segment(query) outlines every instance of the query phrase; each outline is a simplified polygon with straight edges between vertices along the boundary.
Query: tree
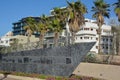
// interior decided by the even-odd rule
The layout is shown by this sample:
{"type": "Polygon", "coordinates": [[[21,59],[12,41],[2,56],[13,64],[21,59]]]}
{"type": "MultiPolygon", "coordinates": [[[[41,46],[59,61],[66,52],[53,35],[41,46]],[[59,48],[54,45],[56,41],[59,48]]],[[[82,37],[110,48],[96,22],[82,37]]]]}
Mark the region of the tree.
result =
{"type": "Polygon", "coordinates": [[[101,51],[101,28],[104,23],[104,17],[110,18],[109,17],[109,11],[111,10],[107,9],[110,7],[108,3],[107,5],[106,1],[105,3],[104,0],[98,0],[94,1],[94,7],[92,7],[92,11],[94,12],[93,17],[94,18],[96,18],[98,27],[100,28],[98,28],[99,42],[98,52],[100,55],[101,51]]]}
{"type": "Polygon", "coordinates": [[[66,8],[59,8],[57,7],[53,9],[53,15],[54,15],[52,20],[50,22],[50,27],[51,29],[54,33],[54,45],[57,46],[58,46],[59,40],[58,42],[59,38],[59,33],[61,33],[62,32],[64,27],[66,23],[66,19],[67,13],[66,12],[66,8]]]}
{"type": "Polygon", "coordinates": [[[117,42],[113,44],[117,44],[115,45],[117,54],[120,55],[120,26],[113,26],[112,28],[112,32],[116,34],[114,34],[115,38],[114,36],[114,41],[115,41],[117,42]]]}
{"type": "Polygon", "coordinates": [[[114,48],[113,46],[114,52],[115,55],[117,51],[118,56],[119,54],[120,56],[120,23],[115,19],[111,19],[109,24],[112,26],[113,40],[113,44],[114,48]]]}
{"type": "Polygon", "coordinates": [[[40,38],[39,36],[40,40],[40,47],[43,48],[44,40],[45,33],[48,31],[48,27],[49,21],[48,17],[43,14],[41,17],[40,21],[38,22],[36,22],[37,30],[36,31],[40,33],[40,38]]]}
{"type": "Polygon", "coordinates": [[[119,2],[114,3],[113,6],[115,6],[114,11],[118,17],[118,21],[120,22],[120,0],[117,1],[119,2]]]}
{"type": "Polygon", "coordinates": [[[28,44],[30,42],[30,38],[33,33],[36,29],[34,28],[36,28],[35,25],[35,19],[31,17],[28,17],[24,19],[25,23],[24,29],[26,30],[25,36],[26,34],[28,37],[28,44]]]}
{"type": "Polygon", "coordinates": [[[63,30],[64,25],[58,20],[60,19],[54,18],[50,23],[51,31],[55,32],[54,33],[54,45],[57,46],[58,46],[59,40],[58,42],[59,38],[59,32],[60,34],[63,30]]]}
{"type": "Polygon", "coordinates": [[[69,19],[68,26],[69,24],[69,29],[71,33],[72,37],[72,43],[74,43],[75,39],[75,33],[77,33],[80,29],[80,25],[81,27],[84,23],[85,25],[84,14],[87,13],[87,9],[83,3],[82,4],[80,0],[79,0],[75,2],[73,2],[71,3],[67,1],[68,5],[69,19]]]}

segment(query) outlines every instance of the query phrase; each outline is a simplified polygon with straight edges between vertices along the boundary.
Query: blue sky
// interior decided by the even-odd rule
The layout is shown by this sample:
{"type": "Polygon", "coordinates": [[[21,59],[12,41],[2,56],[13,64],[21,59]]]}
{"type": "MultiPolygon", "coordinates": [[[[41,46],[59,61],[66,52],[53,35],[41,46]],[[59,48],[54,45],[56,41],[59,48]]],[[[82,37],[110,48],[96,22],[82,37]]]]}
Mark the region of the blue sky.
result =
{"type": "MultiPolygon", "coordinates": [[[[66,0],[0,0],[0,36],[2,36],[9,31],[12,31],[12,27],[13,27],[12,23],[16,22],[22,18],[30,16],[39,16],[43,14],[49,15],[50,14],[50,10],[54,8],[55,7],[63,7],[67,5],[66,0]]],[[[91,8],[93,5],[93,1],[95,0],[81,0],[86,6],[88,10],[88,13],[84,16],[87,18],[88,18],[92,19],[91,15],[92,16],[91,8]]],[[[116,17],[114,13],[113,12],[113,7],[109,8],[111,9],[110,16],[114,18],[115,17],[116,17]]],[[[118,0],[106,0],[104,1],[110,4],[112,4],[118,0]]],[[[75,0],[67,0],[70,1],[77,1],[75,0]]],[[[106,19],[107,21],[109,20],[107,19],[106,19]]]]}

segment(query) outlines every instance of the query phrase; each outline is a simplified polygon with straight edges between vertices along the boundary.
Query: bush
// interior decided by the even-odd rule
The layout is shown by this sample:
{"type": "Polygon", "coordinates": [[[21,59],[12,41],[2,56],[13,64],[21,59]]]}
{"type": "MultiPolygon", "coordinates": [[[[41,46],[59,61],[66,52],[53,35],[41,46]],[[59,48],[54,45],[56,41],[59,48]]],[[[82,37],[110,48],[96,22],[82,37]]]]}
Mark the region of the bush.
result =
{"type": "Polygon", "coordinates": [[[96,61],[96,57],[94,53],[91,53],[89,52],[84,59],[85,62],[95,63],[96,61]]]}

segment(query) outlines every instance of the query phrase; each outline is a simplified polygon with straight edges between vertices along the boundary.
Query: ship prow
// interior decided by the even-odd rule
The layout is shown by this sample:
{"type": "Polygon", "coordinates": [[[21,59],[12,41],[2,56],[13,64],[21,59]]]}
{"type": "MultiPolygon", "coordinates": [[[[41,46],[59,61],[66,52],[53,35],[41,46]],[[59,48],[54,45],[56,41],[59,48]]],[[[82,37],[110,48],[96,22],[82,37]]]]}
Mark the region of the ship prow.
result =
{"type": "Polygon", "coordinates": [[[11,53],[4,54],[2,55],[2,59],[0,65],[0,70],[5,71],[14,71],[18,72],[33,73],[49,75],[58,76],[70,76],[72,73],[80,63],[88,52],[89,52],[92,47],[94,46],[95,42],[92,42],[88,43],[79,43],[66,46],[50,48],[42,49],[38,49],[26,51],[15,52],[11,53]]]}

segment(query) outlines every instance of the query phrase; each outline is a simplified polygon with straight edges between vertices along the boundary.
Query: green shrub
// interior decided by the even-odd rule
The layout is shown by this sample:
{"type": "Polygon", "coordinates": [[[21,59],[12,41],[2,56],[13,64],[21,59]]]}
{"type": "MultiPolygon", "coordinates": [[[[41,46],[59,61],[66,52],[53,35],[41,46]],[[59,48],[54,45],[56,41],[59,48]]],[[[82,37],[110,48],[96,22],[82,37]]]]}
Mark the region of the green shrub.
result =
{"type": "Polygon", "coordinates": [[[85,62],[95,63],[96,61],[96,57],[94,53],[89,52],[84,59],[85,62]]]}

